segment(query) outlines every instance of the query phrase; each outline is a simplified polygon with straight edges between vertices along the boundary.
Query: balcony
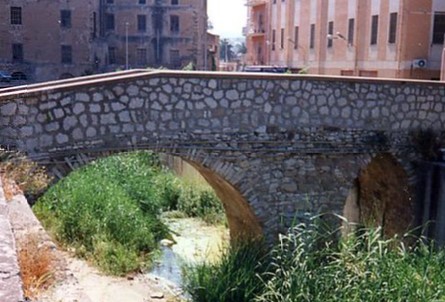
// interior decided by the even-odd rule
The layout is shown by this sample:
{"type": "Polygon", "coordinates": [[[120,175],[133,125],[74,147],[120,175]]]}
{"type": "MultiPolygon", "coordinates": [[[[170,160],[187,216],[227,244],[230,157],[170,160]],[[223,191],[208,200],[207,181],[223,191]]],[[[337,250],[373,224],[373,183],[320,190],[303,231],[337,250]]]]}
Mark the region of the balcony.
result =
{"type": "Polygon", "coordinates": [[[247,0],[246,5],[249,6],[254,7],[264,5],[267,3],[267,0],[247,0]]]}
{"type": "Polygon", "coordinates": [[[266,34],[266,30],[265,27],[260,25],[261,26],[256,25],[257,26],[253,25],[249,26],[249,31],[248,29],[247,35],[250,37],[260,37],[265,35],[266,34]]]}

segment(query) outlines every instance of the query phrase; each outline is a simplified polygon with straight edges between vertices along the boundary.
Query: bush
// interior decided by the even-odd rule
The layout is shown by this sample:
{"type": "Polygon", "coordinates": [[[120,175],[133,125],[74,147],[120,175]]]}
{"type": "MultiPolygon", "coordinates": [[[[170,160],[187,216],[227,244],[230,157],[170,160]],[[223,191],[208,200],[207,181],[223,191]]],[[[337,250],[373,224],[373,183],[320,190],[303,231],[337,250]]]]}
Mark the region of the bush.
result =
{"type": "Polygon", "coordinates": [[[158,194],[153,186],[151,177],[157,169],[156,165],[152,167],[151,155],[147,154],[137,153],[113,157],[98,161],[82,169],[75,171],[48,191],[38,202],[34,207],[34,211],[44,225],[54,233],[58,240],[67,245],[75,247],[77,253],[93,260],[103,271],[117,275],[126,273],[143,267],[150,259],[150,253],[156,249],[158,241],[168,236],[168,230],[156,216],[162,206],[158,194]]]}
{"type": "Polygon", "coordinates": [[[181,211],[190,217],[198,217],[202,219],[206,222],[212,224],[223,223],[225,216],[221,201],[217,197],[213,190],[210,187],[201,185],[197,183],[189,182],[184,181],[180,188],[177,210],[181,211]]]}
{"type": "Polygon", "coordinates": [[[157,156],[148,152],[135,152],[104,158],[73,172],[67,177],[48,190],[33,208],[36,215],[61,243],[74,247],[78,255],[91,259],[105,272],[117,275],[144,268],[150,261],[150,255],[157,249],[159,240],[169,236],[167,227],[161,222],[159,215],[164,211],[183,211],[187,216],[200,217],[209,222],[220,222],[224,216],[221,204],[209,187],[185,182],[162,168],[157,156]]]}

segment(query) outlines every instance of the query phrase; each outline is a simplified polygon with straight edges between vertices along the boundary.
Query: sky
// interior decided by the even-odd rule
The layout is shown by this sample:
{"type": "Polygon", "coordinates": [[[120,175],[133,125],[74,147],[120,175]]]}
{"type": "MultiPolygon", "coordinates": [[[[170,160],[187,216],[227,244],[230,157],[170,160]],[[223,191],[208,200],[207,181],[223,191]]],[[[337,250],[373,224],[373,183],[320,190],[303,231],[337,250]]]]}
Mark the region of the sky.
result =
{"type": "Polygon", "coordinates": [[[245,5],[246,0],[208,0],[208,16],[213,26],[213,30],[210,32],[220,35],[221,38],[233,38],[242,37],[242,28],[246,26],[247,12],[247,8],[245,5]]]}

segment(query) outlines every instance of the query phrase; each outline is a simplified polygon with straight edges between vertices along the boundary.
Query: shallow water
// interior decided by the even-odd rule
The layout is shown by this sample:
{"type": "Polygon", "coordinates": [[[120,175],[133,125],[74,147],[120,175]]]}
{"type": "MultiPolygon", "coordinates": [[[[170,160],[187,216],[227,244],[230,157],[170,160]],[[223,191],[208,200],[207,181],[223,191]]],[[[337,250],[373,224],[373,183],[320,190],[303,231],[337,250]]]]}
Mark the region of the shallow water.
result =
{"type": "Polygon", "coordinates": [[[160,249],[161,251],[161,256],[156,263],[150,273],[155,276],[168,280],[178,286],[182,286],[182,280],[181,267],[184,261],[173,251],[171,247],[162,246],[160,249]]]}
{"type": "Polygon", "coordinates": [[[183,280],[181,272],[181,268],[183,264],[195,264],[204,261],[208,261],[213,262],[218,260],[225,246],[227,246],[229,238],[228,230],[221,226],[210,226],[195,218],[184,218],[180,219],[168,219],[165,222],[173,232],[173,238],[176,243],[170,247],[164,246],[161,247],[161,255],[149,274],[155,276],[165,279],[175,284],[178,288],[181,287],[183,280]]]}

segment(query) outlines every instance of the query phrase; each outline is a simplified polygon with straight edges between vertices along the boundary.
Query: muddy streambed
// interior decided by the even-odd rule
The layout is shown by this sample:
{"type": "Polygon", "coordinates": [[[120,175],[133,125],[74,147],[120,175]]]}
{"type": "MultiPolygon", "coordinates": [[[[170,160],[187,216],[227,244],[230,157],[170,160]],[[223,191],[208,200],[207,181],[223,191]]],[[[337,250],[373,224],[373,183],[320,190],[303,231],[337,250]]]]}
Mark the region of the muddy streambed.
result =
{"type": "Polygon", "coordinates": [[[182,281],[181,272],[181,267],[183,263],[193,264],[202,261],[216,261],[222,253],[222,248],[228,244],[229,236],[228,230],[222,226],[210,226],[198,219],[192,218],[183,218],[179,219],[170,219],[165,222],[173,233],[175,244],[168,246],[162,246],[161,254],[151,272],[143,274],[137,274],[128,278],[120,278],[104,275],[85,261],[73,257],[64,251],[63,256],[68,265],[66,269],[68,278],[52,287],[49,291],[42,293],[37,302],[71,302],[75,301],[84,302],[147,302],[154,301],[163,302],[178,301],[175,297],[184,298],[181,288],[182,281]]]}
{"type": "Polygon", "coordinates": [[[181,268],[183,264],[194,264],[205,261],[212,262],[218,260],[223,250],[227,247],[229,239],[229,234],[227,229],[222,226],[210,226],[198,219],[194,218],[183,218],[179,219],[166,219],[165,222],[169,227],[173,234],[174,244],[164,244],[161,248],[161,255],[151,271],[149,275],[165,279],[173,283],[179,288],[182,283],[181,268]]]}

